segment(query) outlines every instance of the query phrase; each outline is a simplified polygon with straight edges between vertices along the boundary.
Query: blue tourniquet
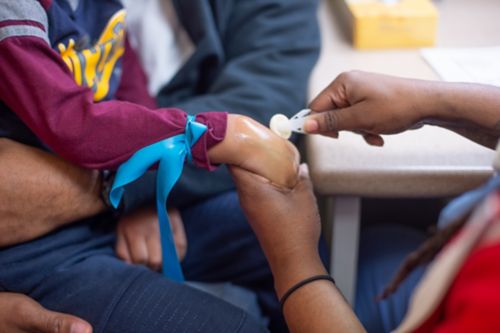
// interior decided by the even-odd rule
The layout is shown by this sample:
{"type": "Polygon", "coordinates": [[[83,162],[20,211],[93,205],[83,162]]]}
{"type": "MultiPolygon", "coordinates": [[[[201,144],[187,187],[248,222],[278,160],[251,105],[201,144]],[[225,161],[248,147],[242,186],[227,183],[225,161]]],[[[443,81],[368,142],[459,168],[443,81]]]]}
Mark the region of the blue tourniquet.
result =
{"type": "Polygon", "coordinates": [[[124,192],[124,186],[140,178],[149,168],[158,163],[156,187],[156,202],[160,228],[163,263],[163,274],[174,281],[183,282],[184,278],[177,256],[169,220],[166,210],[166,201],[171,190],[181,175],[186,158],[190,161],[192,160],[191,152],[191,148],[208,128],[204,125],[196,122],[194,116],[188,116],[184,133],[169,138],[145,147],[139,150],[128,160],[121,165],[118,170],[110,193],[110,202],[116,208],[118,207],[124,192]]]}

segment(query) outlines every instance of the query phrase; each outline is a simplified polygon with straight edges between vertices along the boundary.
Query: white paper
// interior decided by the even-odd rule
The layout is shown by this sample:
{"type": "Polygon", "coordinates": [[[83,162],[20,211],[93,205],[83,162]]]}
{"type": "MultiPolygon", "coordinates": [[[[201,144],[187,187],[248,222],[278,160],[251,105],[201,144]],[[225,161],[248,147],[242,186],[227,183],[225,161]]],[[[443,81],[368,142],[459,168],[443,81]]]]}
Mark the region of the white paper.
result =
{"type": "Polygon", "coordinates": [[[488,84],[500,87],[500,47],[484,47],[480,48],[436,48],[422,49],[421,53],[423,57],[438,74],[443,80],[453,82],[466,82],[488,84]]]}

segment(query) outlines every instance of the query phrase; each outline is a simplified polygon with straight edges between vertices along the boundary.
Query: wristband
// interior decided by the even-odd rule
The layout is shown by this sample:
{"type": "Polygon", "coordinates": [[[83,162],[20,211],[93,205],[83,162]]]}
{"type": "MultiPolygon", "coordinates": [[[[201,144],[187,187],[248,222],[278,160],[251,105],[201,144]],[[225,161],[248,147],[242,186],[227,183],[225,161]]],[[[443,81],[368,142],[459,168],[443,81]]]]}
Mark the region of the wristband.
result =
{"type": "Polygon", "coordinates": [[[106,208],[110,211],[116,211],[116,210],[111,203],[110,199],[109,198],[109,194],[111,190],[114,179],[115,174],[107,170],[101,170],[100,173],[100,179],[101,183],[100,192],[100,197],[106,208]]]}
{"type": "Polygon", "coordinates": [[[318,275],[306,279],[298,283],[293,286],[281,297],[280,302],[281,311],[283,312],[284,305],[287,299],[297,290],[306,285],[315,281],[322,280],[326,280],[331,281],[335,286],[335,281],[331,276],[327,275],[318,275]]]}
{"type": "Polygon", "coordinates": [[[184,277],[181,266],[176,253],[176,249],[168,215],[166,211],[167,198],[180,176],[186,159],[191,161],[191,148],[202,136],[207,131],[207,126],[195,121],[195,116],[188,116],[184,133],[173,136],[142,148],[136,152],[118,168],[109,196],[110,201],[113,207],[119,207],[126,185],[136,180],[144,174],[148,169],[157,164],[156,181],[156,201],[162,249],[162,272],[168,278],[177,282],[184,282],[184,277]]]}

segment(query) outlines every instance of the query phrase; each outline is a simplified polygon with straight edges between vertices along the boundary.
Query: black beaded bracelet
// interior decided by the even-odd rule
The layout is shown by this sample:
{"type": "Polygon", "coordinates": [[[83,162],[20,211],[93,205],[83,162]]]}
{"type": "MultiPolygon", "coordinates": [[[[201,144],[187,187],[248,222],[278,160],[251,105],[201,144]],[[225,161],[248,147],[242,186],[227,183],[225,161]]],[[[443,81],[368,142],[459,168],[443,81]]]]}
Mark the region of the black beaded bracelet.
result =
{"type": "Polygon", "coordinates": [[[294,292],[305,285],[318,280],[326,280],[331,281],[335,285],[335,281],[331,276],[327,275],[318,275],[306,279],[298,283],[293,286],[284,294],[280,300],[281,311],[283,312],[283,308],[286,301],[294,292]]]}
{"type": "Polygon", "coordinates": [[[111,214],[114,219],[119,219],[121,216],[124,209],[124,200],[121,200],[120,204],[118,208],[114,208],[110,200],[109,195],[111,191],[115,176],[116,173],[105,170],[100,171],[100,178],[101,182],[100,197],[101,201],[103,202],[105,206],[107,211],[111,214]]]}
{"type": "Polygon", "coordinates": [[[113,211],[115,210],[110,201],[109,196],[112,186],[114,179],[114,173],[111,172],[107,170],[101,170],[100,173],[101,185],[100,194],[100,198],[103,203],[108,210],[113,211]]]}

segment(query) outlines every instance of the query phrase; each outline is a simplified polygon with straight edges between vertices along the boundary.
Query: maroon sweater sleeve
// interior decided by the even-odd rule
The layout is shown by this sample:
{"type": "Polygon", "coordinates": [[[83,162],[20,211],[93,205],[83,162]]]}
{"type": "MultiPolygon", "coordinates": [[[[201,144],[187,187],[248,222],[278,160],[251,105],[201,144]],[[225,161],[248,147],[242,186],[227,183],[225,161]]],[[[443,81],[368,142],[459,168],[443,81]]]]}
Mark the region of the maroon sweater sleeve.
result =
{"type": "Polygon", "coordinates": [[[158,108],[157,104],[154,98],[151,97],[147,89],[148,81],[146,75],[141,66],[136,53],[130,43],[127,36],[125,39],[125,48],[124,53],[121,59],[122,63],[122,73],[120,83],[118,89],[115,94],[115,98],[118,100],[126,101],[142,105],[154,109],[158,108]]]}
{"type": "MultiPolygon", "coordinates": [[[[184,132],[187,114],[178,109],[154,109],[124,101],[110,101],[95,103],[91,89],[78,86],[74,81],[70,72],[60,57],[42,38],[27,37],[10,37],[0,41],[0,99],[46,144],[57,153],[68,160],[84,167],[100,169],[115,169],[139,149],[164,139],[184,132]]],[[[192,149],[193,157],[197,165],[211,168],[206,151],[224,139],[226,127],[227,114],[214,112],[197,115],[197,120],[207,125],[208,130],[192,149]]]]}

